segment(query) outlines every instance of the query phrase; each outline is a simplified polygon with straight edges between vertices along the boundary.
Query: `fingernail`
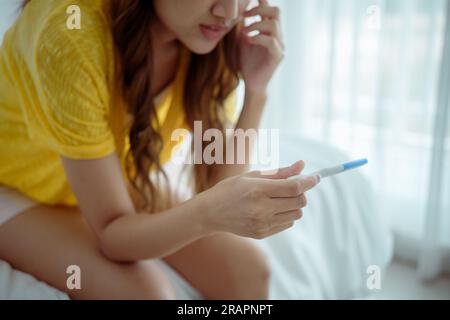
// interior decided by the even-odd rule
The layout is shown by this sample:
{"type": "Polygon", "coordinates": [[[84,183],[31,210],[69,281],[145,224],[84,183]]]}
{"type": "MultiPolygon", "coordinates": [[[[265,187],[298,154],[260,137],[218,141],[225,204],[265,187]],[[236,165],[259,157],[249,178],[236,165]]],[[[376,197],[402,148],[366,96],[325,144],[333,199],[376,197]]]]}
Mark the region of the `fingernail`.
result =
{"type": "Polygon", "coordinates": [[[296,162],[291,166],[295,166],[298,165],[303,161],[301,160],[300,160],[296,162]]]}
{"type": "Polygon", "coordinates": [[[319,184],[321,181],[321,176],[320,175],[316,175],[316,179],[317,183],[315,184],[319,184]]]}

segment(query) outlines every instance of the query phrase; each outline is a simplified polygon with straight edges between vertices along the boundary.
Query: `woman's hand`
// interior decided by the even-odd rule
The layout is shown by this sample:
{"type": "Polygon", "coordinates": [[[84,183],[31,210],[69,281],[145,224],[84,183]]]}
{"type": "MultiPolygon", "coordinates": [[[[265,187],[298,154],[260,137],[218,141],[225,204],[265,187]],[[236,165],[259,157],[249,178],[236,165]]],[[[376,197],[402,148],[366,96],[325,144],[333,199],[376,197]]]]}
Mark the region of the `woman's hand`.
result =
{"type": "Polygon", "coordinates": [[[241,71],[246,87],[247,92],[254,93],[266,93],[268,85],[276,69],[284,57],[284,44],[281,32],[280,17],[280,12],[279,8],[270,6],[267,0],[259,0],[259,6],[247,11],[244,16],[247,17],[260,16],[262,20],[242,29],[240,57],[241,71]],[[249,38],[248,34],[253,31],[259,31],[258,35],[249,38]]]}
{"type": "Polygon", "coordinates": [[[209,204],[204,207],[205,218],[204,223],[211,232],[229,232],[241,236],[261,239],[282,231],[293,226],[294,222],[302,217],[302,208],[306,206],[305,192],[317,185],[320,180],[316,177],[300,177],[296,179],[287,179],[288,177],[300,174],[304,167],[304,162],[300,161],[289,167],[279,169],[277,173],[270,175],[255,171],[223,180],[210,189],[203,193],[204,199],[209,204]]]}

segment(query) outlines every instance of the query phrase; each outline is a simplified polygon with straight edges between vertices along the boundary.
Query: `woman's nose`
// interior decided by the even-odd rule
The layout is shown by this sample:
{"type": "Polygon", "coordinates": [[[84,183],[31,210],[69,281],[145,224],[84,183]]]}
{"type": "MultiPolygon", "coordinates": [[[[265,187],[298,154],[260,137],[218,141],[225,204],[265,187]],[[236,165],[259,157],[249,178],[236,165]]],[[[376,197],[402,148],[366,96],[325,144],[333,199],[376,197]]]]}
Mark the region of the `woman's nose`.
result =
{"type": "Polygon", "coordinates": [[[212,14],[217,17],[223,19],[228,20],[232,20],[238,18],[239,14],[239,0],[221,0],[216,2],[216,3],[212,9],[212,14]]]}

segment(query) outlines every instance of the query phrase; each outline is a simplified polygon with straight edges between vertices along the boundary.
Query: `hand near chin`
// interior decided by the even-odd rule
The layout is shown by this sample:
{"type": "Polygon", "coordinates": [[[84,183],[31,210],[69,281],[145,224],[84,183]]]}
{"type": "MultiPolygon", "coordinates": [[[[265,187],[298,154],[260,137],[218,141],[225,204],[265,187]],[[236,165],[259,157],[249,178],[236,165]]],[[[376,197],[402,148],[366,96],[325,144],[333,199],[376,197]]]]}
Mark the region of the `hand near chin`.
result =
{"type": "Polygon", "coordinates": [[[261,20],[243,28],[241,32],[240,59],[241,72],[245,83],[247,92],[256,93],[266,93],[268,85],[274,73],[284,57],[284,44],[281,30],[280,15],[280,11],[278,7],[270,6],[267,0],[259,0],[259,6],[247,11],[244,16],[247,17],[261,16],[261,20]],[[257,31],[258,35],[249,36],[249,33],[257,31]]]}

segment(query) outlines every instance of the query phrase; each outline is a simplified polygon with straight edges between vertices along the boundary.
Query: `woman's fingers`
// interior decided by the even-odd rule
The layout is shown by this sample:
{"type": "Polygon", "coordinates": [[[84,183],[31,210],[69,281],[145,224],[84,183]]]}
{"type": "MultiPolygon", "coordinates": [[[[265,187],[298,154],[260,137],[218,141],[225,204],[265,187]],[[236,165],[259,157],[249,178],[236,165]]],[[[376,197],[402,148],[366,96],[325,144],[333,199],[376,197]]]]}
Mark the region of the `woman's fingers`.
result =
{"type": "Polygon", "coordinates": [[[318,183],[318,179],[313,176],[301,176],[293,179],[256,179],[252,182],[256,183],[255,190],[260,191],[266,196],[272,198],[283,198],[296,197],[305,192],[315,187],[318,183]]]}
{"type": "Polygon", "coordinates": [[[302,210],[300,208],[299,210],[295,210],[283,213],[275,216],[269,224],[270,228],[260,233],[262,238],[266,238],[270,236],[281,232],[294,226],[295,222],[296,221],[302,218],[303,214],[302,210]]]}
{"type": "Polygon", "coordinates": [[[305,207],[307,203],[306,197],[303,193],[298,196],[289,198],[271,198],[267,203],[268,210],[274,215],[292,211],[300,209],[305,207]]]}
{"type": "Polygon", "coordinates": [[[305,166],[305,162],[301,160],[296,162],[290,166],[277,169],[274,173],[274,170],[266,171],[252,171],[246,174],[246,176],[250,177],[270,179],[286,179],[292,176],[299,175],[303,170],[305,166]]]}
{"type": "Polygon", "coordinates": [[[258,6],[244,13],[244,16],[247,17],[259,16],[264,20],[269,19],[276,20],[280,20],[281,13],[279,8],[270,6],[267,4],[261,4],[260,2],[260,6],[258,6]]]}
{"type": "MultiPolygon", "coordinates": [[[[267,1],[261,1],[259,6],[252,9],[246,12],[245,15],[246,17],[259,16],[261,17],[261,21],[254,23],[243,30],[244,34],[248,35],[247,34],[253,31],[258,31],[262,34],[267,36],[271,36],[275,38],[279,44],[280,49],[284,50],[285,47],[282,34],[280,22],[280,9],[277,7],[272,7],[268,5],[267,1]]],[[[270,43],[263,38],[259,42],[253,44],[259,44],[270,43]]]]}
{"type": "Polygon", "coordinates": [[[277,60],[277,61],[281,61],[282,60],[284,56],[283,51],[283,46],[277,38],[263,34],[259,34],[259,35],[252,37],[248,37],[247,35],[247,39],[248,43],[255,45],[258,45],[268,49],[273,58],[277,60]]]}
{"type": "Polygon", "coordinates": [[[256,22],[247,27],[242,30],[242,36],[248,44],[261,47],[267,50],[268,54],[272,58],[271,65],[278,65],[283,60],[285,47],[280,22],[280,9],[274,6],[270,6],[267,0],[259,0],[259,6],[256,7],[244,13],[244,17],[252,17],[259,16],[261,17],[261,21],[256,22]],[[255,36],[249,36],[250,33],[256,31],[259,33],[255,36]]]}
{"type": "Polygon", "coordinates": [[[252,24],[247,27],[244,28],[243,31],[245,34],[249,34],[249,33],[254,31],[258,31],[263,34],[270,36],[276,37],[280,42],[281,40],[281,28],[279,22],[274,20],[264,20],[252,24]]]}
{"type": "Polygon", "coordinates": [[[294,210],[278,214],[274,216],[271,224],[274,225],[280,225],[295,221],[300,219],[303,217],[303,213],[302,209],[296,209],[298,210],[294,210]]]}

